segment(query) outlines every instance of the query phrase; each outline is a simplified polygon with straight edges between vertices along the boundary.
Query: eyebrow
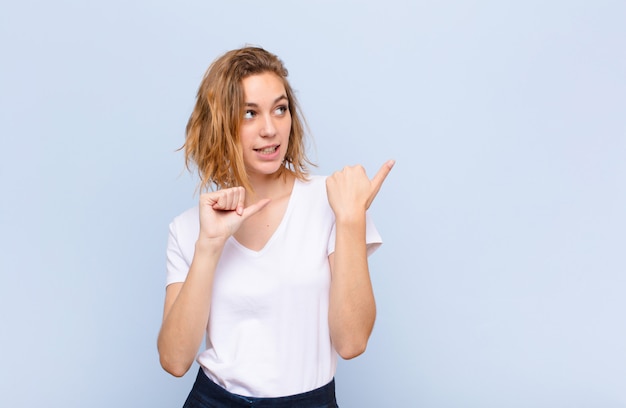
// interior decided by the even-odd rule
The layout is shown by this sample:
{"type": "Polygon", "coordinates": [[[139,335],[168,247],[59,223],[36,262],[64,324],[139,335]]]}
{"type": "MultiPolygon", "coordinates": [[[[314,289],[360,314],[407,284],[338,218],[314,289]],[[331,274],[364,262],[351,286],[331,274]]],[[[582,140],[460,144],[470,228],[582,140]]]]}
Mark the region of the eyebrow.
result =
{"type": "MultiPolygon", "coordinates": [[[[288,100],[288,98],[283,94],[275,99],[273,102],[273,104],[275,104],[282,100],[288,100]]],[[[258,104],[251,102],[245,102],[245,106],[254,107],[258,107],[258,104]]]]}

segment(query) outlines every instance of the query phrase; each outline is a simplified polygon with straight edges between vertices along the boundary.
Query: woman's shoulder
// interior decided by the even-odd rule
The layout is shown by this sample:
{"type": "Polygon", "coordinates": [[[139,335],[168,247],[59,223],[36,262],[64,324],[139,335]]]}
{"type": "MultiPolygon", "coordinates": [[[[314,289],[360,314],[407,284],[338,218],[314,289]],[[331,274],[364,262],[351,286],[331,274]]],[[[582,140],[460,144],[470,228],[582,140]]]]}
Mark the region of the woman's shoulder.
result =
{"type": "Polygon", "coordinates": [[[198,230],[199,226],[199,208],[197,205],[186,210],[173,218],[170,224],[170,228],[179,231],[194,231],[198,230]]]}
{"type": "Polygon", "coordinates": [[[300,208],[307,208],[313,211],[313,208],[317,208],[326,210],[328,204],[326,188],[326,176],[320,175],[310,175],[306,181],[297,181],[298,186],[295,194],[297,203],[300,208]]]}
{"type": "Polygon", "coordinates": [[[189,208],[181,213],[174,217],[174,221],[176,221],[183,222],[198,216],[199,212],[199,208],[196,204],[196,206],[189,208]]]}
{"type": "Polygon", "coordinates": [[[299,183],[303,186],[310,189],[318,188],[323,187],[325,188],[325,183],[327,176],[323,175],[308,175],[307,179],[305,180],[299,180],[299,183]]]}
{"type": "Polygon", "coordinates": [[[299,193],[300,195],[311,196],[318,196],[322,195],[326,198],[326,176],[320,175],[309,175],[307,180],[299,180],[297,181],[299,193]]]}

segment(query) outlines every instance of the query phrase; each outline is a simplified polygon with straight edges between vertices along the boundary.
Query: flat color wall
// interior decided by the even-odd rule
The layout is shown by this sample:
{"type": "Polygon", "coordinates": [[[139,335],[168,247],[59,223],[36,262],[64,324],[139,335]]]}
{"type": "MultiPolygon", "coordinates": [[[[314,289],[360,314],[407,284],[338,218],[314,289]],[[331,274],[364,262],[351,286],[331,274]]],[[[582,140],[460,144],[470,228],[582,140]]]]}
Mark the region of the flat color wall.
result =
{"type": "Polygon", "coordinates": [[[337,375],[339,404],[343,407],[536,407],[626,407],[626,4],[618,1],[305,1],[295,2],[221,1],[32,1],[2,3],[0,14],[0,407],[181,407],[196,370],[177,380],[160,369],[156,347],[164,293],[166,227],[173,217],[195,203],[196,179],[184,170],[180,148],[199,82],[209,63],[224,51],[247,44],[261,45],[283,57],[312,131],[311,155],[320,166],[314,172],[326,175],[348,164],[362,163],[372,175],[387,158],[398,161],[371,210],[385,243],[370,261],[378,306],[377,323],[365,356],[340,364],[337,375]]]}

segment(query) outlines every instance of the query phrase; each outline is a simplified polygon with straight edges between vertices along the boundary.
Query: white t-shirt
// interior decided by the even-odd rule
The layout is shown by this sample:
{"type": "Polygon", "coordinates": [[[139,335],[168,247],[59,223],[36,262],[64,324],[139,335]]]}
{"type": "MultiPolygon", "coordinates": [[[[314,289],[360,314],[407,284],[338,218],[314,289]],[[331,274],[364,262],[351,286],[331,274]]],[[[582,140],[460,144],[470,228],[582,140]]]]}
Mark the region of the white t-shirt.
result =
{"type": "MultiPolygon", "coordinates": [[[[306,392],[320,387],[330,382],[335,374],[337,356],[331,343],[328,322],[329,291],[331,278],[328,255],[334,251],[335,239],[335,217],[327,199],[324,176],[312,176],[308,183],[296,180],[282,221],[264,248],[257,252],[244,247],[233,236],[227,240],[215,272],[211,307],[206,337],[206,350],[200,353],[197,360],[208,377],[232,393],[256,397],[278,397],[306,392]]],[[[184,281],[191,263],[199,230],[199,208],[194,207],[175,218],[170,225],[167,252],[167,284],[184,281]]],[[[366,241],[369,256],[382,242],[374,225],[367,215],[366,241]]]]}

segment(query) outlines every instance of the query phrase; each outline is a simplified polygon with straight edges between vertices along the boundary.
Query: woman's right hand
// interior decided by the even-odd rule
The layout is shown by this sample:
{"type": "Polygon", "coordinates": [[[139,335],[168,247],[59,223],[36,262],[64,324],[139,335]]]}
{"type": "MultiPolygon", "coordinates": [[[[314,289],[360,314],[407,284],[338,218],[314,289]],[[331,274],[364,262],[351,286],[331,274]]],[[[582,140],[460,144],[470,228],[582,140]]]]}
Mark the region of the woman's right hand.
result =
{"type": "Polygon", "coordinates": [[[245,197],[245,189],[242,187],[233,187],[203,194],[200,197],[199,203],[200,223],[200,229],[199,240],[214,240],[216,239],[224,241],[236,232],[244,221],[249,217],[257,213],[269,203],[270,199],[262,199],[244,209],[245,197]]]}
{"type": "Polygon", "coordinates": [[[261,200],[245,208],[245,188],[235,187],[202,194],[199,200],[199,212],[200,230],[193,258],[185,281],[169,284],[166,289],[163,323],[158,339],[160,361],[165,370],[176,376],[183,376],[192,365],[205,333],[211,305],[213,278],[224,245],[227,239],[236,232],[245,220],[258,212],[268,204],[269,199],[261,200]]]}

